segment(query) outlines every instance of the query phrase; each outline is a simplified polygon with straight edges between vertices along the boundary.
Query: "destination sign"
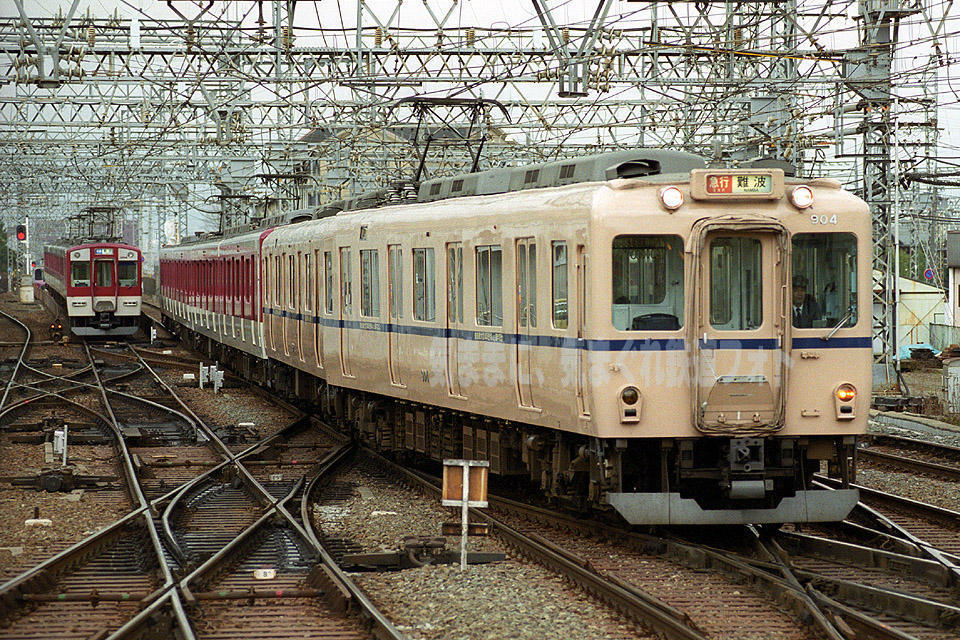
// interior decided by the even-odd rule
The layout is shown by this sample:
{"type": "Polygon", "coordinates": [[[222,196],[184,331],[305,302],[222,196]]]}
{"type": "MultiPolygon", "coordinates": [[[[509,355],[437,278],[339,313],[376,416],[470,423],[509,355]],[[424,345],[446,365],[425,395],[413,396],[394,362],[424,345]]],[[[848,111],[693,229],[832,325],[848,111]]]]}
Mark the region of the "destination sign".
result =
{"type": "Polygon", "coordinates": [[[731,173],[729,174],[711,174],[706,177],[706,193],[710,195],[739,195],[772,194],[772,177],[768,174],[745,174],[731,173]]]}
{"type": "Polygon", "coordinates": [[[94,255],[113,255],[113,248],[101,247],[97,247],[99,248],[94,248],[94,255]]]}

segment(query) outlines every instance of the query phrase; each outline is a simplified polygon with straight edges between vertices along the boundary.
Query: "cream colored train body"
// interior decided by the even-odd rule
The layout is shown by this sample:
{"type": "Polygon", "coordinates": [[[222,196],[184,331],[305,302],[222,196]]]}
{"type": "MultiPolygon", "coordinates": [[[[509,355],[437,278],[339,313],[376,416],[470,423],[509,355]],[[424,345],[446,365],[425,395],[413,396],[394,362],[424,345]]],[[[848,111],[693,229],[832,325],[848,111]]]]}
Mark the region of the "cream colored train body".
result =
{"type": "MultiPolygon", "coordinates": [[[[263,293],[250,331],[238,335],[226,305],[214,306],[222,317],[187,327],[220,357],[265,382],[321,404],[381,448],[442,457],[488,458],[495,473],[527,476],[555,498],[578,506],[613,507],[631,523],[660,524],[821,521],[843,519],[857,499],[855,490],[823,491],[810,488],[811,474],[825,463],[832,474],[851,481],[854,438],[866,430],[871,376],[870,295],[870,220],[867,205],[829,180],[785,180],[778,169],[691,171],[596,181],[486,195],[433,199],[451,186],[449,179],[422,185],[420,202],[346,212],[246,236],[261,240],[258,273],[263,293]]],[[[171,300],[164,311],[181,325],[203,312],[171,300]]],[[[190,250],[201,251],[242,244],[243,240],[217,239],[190,250]]],[[[184,248],[171,248],[164,256],[183,255],[184,248]]]]}

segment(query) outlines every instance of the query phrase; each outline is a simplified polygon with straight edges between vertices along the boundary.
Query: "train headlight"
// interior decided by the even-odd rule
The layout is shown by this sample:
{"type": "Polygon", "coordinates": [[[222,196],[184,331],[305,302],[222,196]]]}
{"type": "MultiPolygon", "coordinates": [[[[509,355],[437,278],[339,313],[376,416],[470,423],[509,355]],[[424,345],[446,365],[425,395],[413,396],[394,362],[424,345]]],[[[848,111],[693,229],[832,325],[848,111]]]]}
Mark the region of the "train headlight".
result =
{"type": "Polygon", "coordinates": [[[836,419],[841,420],[848,420],[856,417],[856,405],[854,401],[856,397],[856,388],[851,383],[842,383],[836,387],[834,394],[835,398],[834,402],[836,419]]]}
{"type": "Polygon", "coordinates": [[[621,423],[638,423],[641,409],[641,396],[639,390],[635,387],[631,386],[627,386],[621,389],[619,396],[619,406],[621,418],[621,423]]]}
{"type": "Polygon", "coordinates": [[[672,211],[677,209],[684,204],[684,199],[682,191],[677,186],[667,186],[659,190],[659,198],[661,203],[665,208],[672,211]]]}
{"type": "Polygon", "coordinates": [[[793,205],[799,209],[804,209],[812,206],[814,198],[813,192],[809,187],[801,185],[794,188],[790,193],[790,199],[793,205]]]}

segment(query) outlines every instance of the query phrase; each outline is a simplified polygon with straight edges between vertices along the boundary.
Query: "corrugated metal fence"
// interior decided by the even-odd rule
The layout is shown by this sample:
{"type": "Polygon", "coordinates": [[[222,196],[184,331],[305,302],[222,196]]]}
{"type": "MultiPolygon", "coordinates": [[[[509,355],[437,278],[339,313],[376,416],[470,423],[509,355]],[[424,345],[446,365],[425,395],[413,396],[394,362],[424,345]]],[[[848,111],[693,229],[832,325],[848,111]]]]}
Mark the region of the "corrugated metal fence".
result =
{"type": "Polygon", "coordinates": [[[942,350],[952,345],[960,345],[960,327],[949,325],[929,323],[929,331],[930,343],[937,349],[942,350]]]}

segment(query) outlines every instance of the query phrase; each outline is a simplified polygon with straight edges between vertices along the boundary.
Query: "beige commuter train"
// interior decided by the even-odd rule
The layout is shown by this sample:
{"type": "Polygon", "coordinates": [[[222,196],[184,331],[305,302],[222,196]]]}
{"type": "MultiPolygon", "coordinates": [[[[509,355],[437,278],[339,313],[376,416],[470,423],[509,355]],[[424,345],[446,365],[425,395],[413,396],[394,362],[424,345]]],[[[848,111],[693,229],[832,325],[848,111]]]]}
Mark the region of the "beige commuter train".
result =
{"type": "Polygon", "coordinates": [[[488,459],[495,474],[527,477],[553,499],[576,508],[614,509],[634,524],[713,524],[830,521],[844,519],[858,499],[852,481],[855,439],[866,430],[871,380],[870,219],[867,205],[832,180],[784,178],[782,169],[708,169],[700,157],[677,152],[637,150],[426,181],[413,202],[347,211],[317,219],[163,250],[164,269],[175,274],[176,261],[199,252],[231,260],[230,247],[261,245],[258,273],[247,278],[255,287],[262,281],[260,302],[240,308],[252,324],[243,338],[231,317],[229,291],[207,311],[186,303],[177,286],[161,288],[170,322],[224,362],[277,390],[317,403],[377,448],[432,457],[488,459]],[[821,466],[844,483],[840,491],[817,490],[811,480],[821,466]]]}

